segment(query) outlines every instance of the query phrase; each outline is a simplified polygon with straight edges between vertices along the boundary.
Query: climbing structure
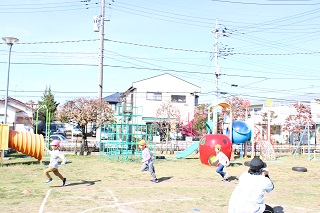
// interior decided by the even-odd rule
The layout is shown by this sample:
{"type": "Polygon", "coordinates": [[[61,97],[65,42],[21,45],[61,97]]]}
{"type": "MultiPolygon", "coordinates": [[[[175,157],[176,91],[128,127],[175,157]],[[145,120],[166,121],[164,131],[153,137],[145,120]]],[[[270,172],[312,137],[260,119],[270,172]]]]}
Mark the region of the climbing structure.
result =
{"type": "Polygon", "coordinates": [[[271,139],[270,142],[267,140],[263,139],[263,135],[268,135],[267,130],[268,129],[264,129],[261,125],[254,125],[253,137],[254,143],[254,150],[256,150],[256,144],[257,142],[260,146],[260,153],[262,156],[264,160],[275,160],[276,158],[276,154],[274,149],[274,145],[271,139]]]}
{"type": "Polygon", "coordinates": [[[122,162],[141,162],[141,150],[139,150],[138,142],[142,139],[146,141],[149,148],[155,159],[156,155],[156,143],[154,139],[155,133],[156,132],[154,127],[152,124],[148,124],[134,123],[142,119],[136,119],[142,115],[139,113],[140,107],[119,106],[116,111],[115,116],[116,123],[108,124],[104,124],[100,125],[100,142],[99,151],[100,153],[99,158],[102,160],[122,162]]]}

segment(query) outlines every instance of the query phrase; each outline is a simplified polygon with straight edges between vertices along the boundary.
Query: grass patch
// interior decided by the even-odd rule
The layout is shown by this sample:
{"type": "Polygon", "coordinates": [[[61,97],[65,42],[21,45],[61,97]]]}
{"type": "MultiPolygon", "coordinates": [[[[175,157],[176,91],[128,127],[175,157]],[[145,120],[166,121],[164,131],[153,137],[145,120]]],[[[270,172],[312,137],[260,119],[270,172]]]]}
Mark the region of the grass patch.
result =
{"type": "MultiPolygon", "coordinates": [[[[155,165],[156,174],[160,182],[156,184],[151,183],[151,177],[149,172],[140,172],[140,163],[122,163],[102,161],[98,156],[86,156],[66,155],[68,165],[59,167],[60,172],[68,179],[66,187],[61,187],[61,180],[52,174],[54,181],[49,185],[45,185],[46,178],[43,172],[47,167],[40,163],[27,165],[21,164],[16,164],[0,167],[0,186],[0,206],[4,212],[38,212],[43,201],[50,189],[50,193],[44,207],[44,212],[154,212],[193,212],[198,210],[202,212],[227,212],[229,198],[234,188],[238,182],[237,178],[249,168],[243,163],[251,159],[236,159],[232,165],[225,169],[233,180],[228,183],[221,182],[221,178],[215,171],[216,167],[210,167],[202,165],[197,155],[193,155],[189,158],[173,160],[175,156],[165,155],[166,159],[157,159],[155,165]],[[23,194],[24,189],[31,190],[30,194],[23,194]]],[[[267,162],[271,178],[275,185],[275,190],[266,195],[266,204],[283,208],[283,212],[293,213],[298,212],[320,212],[320,202],[318,198],[320,183],[319,173],[320,161],[308,161],[307,156],[282,156],[279,160],[267,162]],[[309,172],[297,172],[292,170],[293,166],[306,166],[309,172]]]]}

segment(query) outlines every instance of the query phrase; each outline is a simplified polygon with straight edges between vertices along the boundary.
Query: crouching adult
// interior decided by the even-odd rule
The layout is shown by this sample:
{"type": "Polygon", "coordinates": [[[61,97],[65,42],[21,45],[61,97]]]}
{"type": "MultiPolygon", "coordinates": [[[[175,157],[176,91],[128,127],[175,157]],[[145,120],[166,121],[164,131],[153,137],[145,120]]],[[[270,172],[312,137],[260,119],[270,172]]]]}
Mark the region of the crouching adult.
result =
{"type": "Polygon", "coordinates": [[[241,175],[239,178],[239,183],[235,188],[230,198],[229,202],[229,206],[228,213],[275,213],[272,207],[264,203],[264,194],[265,192],[269,193],[273,190],[274,186],[270,179],[268,170],[266,169],[267,165],[258,157],[254,157],[251,161],[249,170],[241,175]]]}

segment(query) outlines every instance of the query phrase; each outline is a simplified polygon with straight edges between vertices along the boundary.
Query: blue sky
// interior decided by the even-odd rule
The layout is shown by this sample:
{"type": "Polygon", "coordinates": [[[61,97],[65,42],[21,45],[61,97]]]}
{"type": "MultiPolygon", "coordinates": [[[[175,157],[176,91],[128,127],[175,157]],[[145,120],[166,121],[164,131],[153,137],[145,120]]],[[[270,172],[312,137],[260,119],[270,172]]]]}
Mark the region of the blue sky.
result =
{"type": "MultiPolygon", "coordinates": [[[[173,1],[161,0],[106,0],[105,37],[105,46],[103,90],[103,97],[128,89],[133,82],[165,73],[169,73],[182,79],[201,87],[200,103],[213,103],[215,96],[215,62],[213,53],[215,40],[213,31],[218,18],[219,31],[225,30],[228,36],[219,36],[218,41],[219,51],[231,50],[233,54],[224,56],[220,54],[218,60],[221,75],[218,81],[219,101],[231,96],[237,96],[254,102],[268,100],[294,100],[298,96],[308,97],[304,93],[315,93],[319,91],[320,74],[319,70],[320,36],[320,4],[316,1],[289,1],[263,0],[259,1],[249,0],[212,1],[208,0],[177,0],[173,1]]],[[[93,16],[101,14],[100,0],[93,0],[86,2],[79,0],[52,0],[32,1],[2,0],[0,11],[0,35],[16,37],[20,40],[12,49],[10,76],[9,96],[25,102],[30,100],[39,101],[46,87],[50,86],[56,100],[61,103],[80,96],[97,97],[98,91],[99,33],[93,31],[93,16]]],[[[0,43],[0,99],[5,97],[8,55],[8,45],[0,43]]]]}

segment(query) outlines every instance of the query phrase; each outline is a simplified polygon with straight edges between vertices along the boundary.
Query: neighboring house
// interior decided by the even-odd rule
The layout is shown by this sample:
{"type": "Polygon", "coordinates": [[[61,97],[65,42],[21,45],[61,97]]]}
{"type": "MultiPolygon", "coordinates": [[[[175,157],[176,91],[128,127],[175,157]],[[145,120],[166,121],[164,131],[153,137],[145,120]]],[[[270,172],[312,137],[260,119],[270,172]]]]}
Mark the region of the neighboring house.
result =
{"type": "MultiPolygon", "coordinates": [[[[7,117],[7,123],[11,125],[14,123],[15,124],[22,124],[25,126],[32,126],[33,115],[33,111],[31,107],[28,106],[24,103],[20,101],[10,97],[8,97],[7,117]]],[[[4,122],[5,104],[5,100],[1,98],[0,103],[0,122],[4,122]]]]}
{"type": "MultiPolygon", "coordinates": [[[[267,106],[266,102],[254,103],[248,107],[248,109],[255,124],[264,125],[265,133],[267,132],[267,121],[263,121],[261,114],[265,112],[266,113],[269,111],[273,111],[276,118],[270,120],[271,132],[271,138],[275,141],[282,143],[286,143],[293,139],[291,133],[282,131],[282,128],[285,122],[285,120],[289,115],[297,113],[293,107],[289,107],[293,104],[300,101],[302,103],[311,106],[312,120],[316,125],[311,128],[312,133],[311,134],[311,143],[314,145],[316,136],[318,144],[320,140],[320,100],[315,98],[319,96],[319,94],[312,94],[310,93],[303,96],[286,97],[281,101],[274,101],[272,106],[267,106]]],[[[267,135],[265,134],[263,139],[267,139],[267,135]]],[[[292,143],[292,141],[289,142],[292,143]]]]}
{"type": "Polygon", "coordinates": [[[110,104],[110,105],[112,109],[112,110],[116,111],[118,106],[121,106],[121,103],[122,101],[120,97],[121,93],[117,92],[118,93],[115,93],[109,96],[107,96],[103,98],[102,99],[110,104]]]}
{"type": "Polygon", "coordinates": [[[156,76],[135,82],[132,85],[128,90],[121,94],[120,98],[123,100],[123,110],[124,114],[129,114],[134,115],[132,118],[134,123],[139,123],[143,124],[150,123],[155,119],[157,109],[161,108],[161,104],[170,101],[175,106],[180,109],[181,117],[184,124],[186,124],[193,119],[194,109],[198,102],[198,97],[197,93],[200,93],[200,87],[197,86],[174,76],[168,73],[156,76]]]}
{"type": "Polygon", "coordinates": [[[109,96],[104,97],[103,100],[109,103],[110,106],[113,111],[114,109],[115,115],[114,113],[115,119],[119,122],[121,122],[121,116],[118,115],[118,111],[121,109],[122,103],[121,93],[117,92],[109,96]]]}

